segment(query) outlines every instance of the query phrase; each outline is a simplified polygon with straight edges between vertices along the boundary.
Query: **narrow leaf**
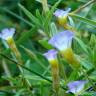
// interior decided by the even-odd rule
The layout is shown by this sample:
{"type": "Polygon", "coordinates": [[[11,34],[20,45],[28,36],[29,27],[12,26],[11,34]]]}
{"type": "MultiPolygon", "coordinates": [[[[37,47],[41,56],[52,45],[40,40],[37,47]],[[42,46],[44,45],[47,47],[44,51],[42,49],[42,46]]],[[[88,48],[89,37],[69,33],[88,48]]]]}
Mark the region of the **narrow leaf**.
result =
{"type": "Polygon", "coordinates": [[[96,21],[94,19],[94,21],[80,16],[75,14],[69,14],[70,16],[75,18],[81,21],[82,22],[86,23],[92,26],[96,27],[96,21]]]}

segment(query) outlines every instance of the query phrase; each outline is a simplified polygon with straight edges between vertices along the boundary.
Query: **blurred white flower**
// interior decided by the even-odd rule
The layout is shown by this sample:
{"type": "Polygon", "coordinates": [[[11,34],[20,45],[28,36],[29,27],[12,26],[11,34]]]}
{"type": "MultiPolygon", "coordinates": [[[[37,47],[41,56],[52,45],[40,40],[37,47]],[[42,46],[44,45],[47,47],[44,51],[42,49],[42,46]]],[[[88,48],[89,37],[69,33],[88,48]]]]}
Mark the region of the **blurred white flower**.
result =
{"type": "Polygon", "coordinates": [[[59,18],[61,18],[67,16],[71,9],[72,8],[68,8],[66,11],[59,9],[57,9],[54,13],[55,16],[59,18]]]}
{"type": "Polygon", "coordinates": [[[74,37],[74,33],[68,30],[64,30],[66,31],[60,32],[58,33],[49,40],[49,44],[50,44],[54,47],[61,51],[67,50],[66,49],[71,47],[72,39],[74,37]]]}
{"type": "Polygon", "coordinates": [[[51,50],[50,50],[43,55],[50,61],[53,60],[57,58],[57,51],[53,49],[51,50]]]}
{"type": "Polygon", "coordinates": [[[81,91],[82,91],[84,87],[87,82],[88,81],[81,80],[79,81],[74,81],[67,84],[69,91],[68,89],[67,93],[71,92],[72,93],[77,94],[81,91]]]}
{"type": "Polygon", "coordinates": [[[0,38],[5,39],[3,40],[8,40],[8,38],[13,37],[13,36],[15,32],[15,28],[9,28],[11,29],[6,28],[4,29],[0,32],[0,38]]]}

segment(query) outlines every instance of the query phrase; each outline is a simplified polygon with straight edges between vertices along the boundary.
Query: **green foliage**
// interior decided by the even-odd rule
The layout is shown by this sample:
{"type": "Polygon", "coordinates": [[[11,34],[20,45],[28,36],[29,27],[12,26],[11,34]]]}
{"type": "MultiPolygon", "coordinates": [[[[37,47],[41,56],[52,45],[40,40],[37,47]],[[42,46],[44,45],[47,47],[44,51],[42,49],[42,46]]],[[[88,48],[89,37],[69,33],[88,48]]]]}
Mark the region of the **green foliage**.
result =
{"type": "Polygon", "coordinates": [[[45,13],[44,12],[42,6],[42,4],[43,0],[1,0],[0,3],[0,33],[3,28],[9,27],[8,28],[12,27],[16,27],[16,32],[14,37],[13,37],[16,45],[21,55],[22,59],[22,65],[17,59],[13,52],[8,46],[7,42],[4,40],[0,39],[0,96],[56,96],[52,86],[53,81],[52,76],[52,72],[50,62],[44,57],[44,53],[51,49],[54,49],[58,51],[58,58],[59,66],[60,74],[59,72],[60,80],[60,91],[58,96],[77,96],[77,94],[67,93],[65,92],[68,90],[67,85],[70,82],[80,80],[87,80],[88,82],[84,88],[79,94],[81,96],[95,96],[96,94],[96,30],[96,23],[95,19],[96,5],[95,3],[93,3],[88,6],[86,6],[78,12],[74,13],[81,6],[91,1],[89,0],[47,0],[48,2],[49,11],[45,13]],[[60,54],[60,52],[51,45],[48,43],[49,39],[59,32],[67,29],[73,31],[74,31],[75,37],[73,41],[72,48],[74,52],[75,57],[80,61],[80,69],[76,70],[70,66],[70,65],[60,54]],[[71,7],[71,11],[68,15],[67,22],[68,27],[69,28],[60,26],[57,19],[53,14],[54,14],[55,10],[61,8],[64,10],[70,7],[71,7]],[[91,90],[87,90],[91,88],[93,89],[91,90]]]}

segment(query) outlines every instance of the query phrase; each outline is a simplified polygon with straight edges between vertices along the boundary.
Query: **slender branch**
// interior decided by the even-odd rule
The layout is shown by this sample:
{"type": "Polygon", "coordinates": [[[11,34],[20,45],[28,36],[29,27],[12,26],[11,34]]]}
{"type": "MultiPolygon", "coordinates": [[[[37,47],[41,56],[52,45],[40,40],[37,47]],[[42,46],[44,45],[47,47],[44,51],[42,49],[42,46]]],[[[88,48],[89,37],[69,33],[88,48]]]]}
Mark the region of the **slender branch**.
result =
{"type": "MultiPolygon", "coordinates": [[[[41,77],[41,78],[46,80],[50,82],[51,83],[53,82],[49,79],[34,71],[20,64],[16,61],[12,59],[1,53],[0,54],[0,55],[6,59],[7,59],[16,64],[17,65],[19,65],[23,68],[32,73],[33,73],[38,76],[41,77]]],[[[89,70],[85,73],[87,74],[91,74],[95,69],[93,68],[89,70]]],[[[84,74],[80,76],[77,80],[79,80],[83,78],[84,78],[84,74]]],[[[62,89],[67,90],[67,88],[63,86],[61,86],[62,89]]]]}
{"type": "Polygon", "coordinates": [[[83,9],[95,2],[96,2],[96,0],[92,0],[88,2],[74,11],[71,13],[77,13],[81,11],[83,9]]]}
{"type": "MultiPolygon", "coordinates": [[[[30,72],[42,78],[43,79],[47,80],[48,82],[52,83],[52,80],[49,79],[38,73],[26,67],[22,64],[21,64],[14,60],[1,53],[0,54],[1,56],[10,61],[17,65],[18,65],[30,72]]],[[[61,85],[61,88],[65,90],[67,90],[67,88],[61,85]]]]}
{"type": "MultiPolygon", "coordinates": [[[[11,73],[7,65],[4,60],[3,58],[2,63],[2,65],[6,75],[10,78],[11,77],[12,77],[11,73]]],[[[13,82],[9,81],[9,82],[12,88],[13,85],[14,86],[13,82]]],[[[15,92],[15,90],[12,91],[15,92]]]]}
{"type": "Polygon", "coordinates": [[[43,9],[43,10],[45,13],[49,11],[49,6],[48,8],[47,0],[41,0],[42,5],[43,9]]]}
{"type": "Polygon", "coordinates": [[[26,67],[21,64],[20,64],[16,61],[8,57],[1,53],[0,54],[0,55],[11,61],[17,65],[18,65],[32,73],[33,73],[38,76],[50,82],[53,82],[51,80],[47,78],[36,72],[26,67]]]}

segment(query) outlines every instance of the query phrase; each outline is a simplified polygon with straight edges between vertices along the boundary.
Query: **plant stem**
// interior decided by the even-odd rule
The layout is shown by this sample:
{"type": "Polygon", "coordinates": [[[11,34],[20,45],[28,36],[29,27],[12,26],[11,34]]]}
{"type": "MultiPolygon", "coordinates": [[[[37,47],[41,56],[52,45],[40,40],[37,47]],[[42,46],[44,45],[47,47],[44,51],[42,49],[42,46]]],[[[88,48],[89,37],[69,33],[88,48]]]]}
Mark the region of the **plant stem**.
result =
{"type": "Polygon", "coordinates": [[[42,5],[44,13],[48,12],[49,10],[47,2],[47,0],[41,0],[42,5]]]}
{"type": "MultiPolygon", "coordinates": [[[[6,75],[7,75],[7,77],[11,78],[12,77],[11,74],[10,70],[9,70],[7,65],[4,60],[3,58],[2,63],[2,65],[6,75]]],[[[14,85],[10,80],[9,82],[10,86],[14,86],[14,85]]],[[[13,91],[14,92],[15,92],[14,88],[13,91]]]]}
{"type": "Polygon", "coordinates": [[[15,54],[16,60],[22,64],[23,63],[22,60],[21,55],[19,51],[16,46],[15,42],[14,42],[13,38],[9,38],[7,41],[8,44],[13,53],[15,54]]]}
{"type": "MultiPolygon", "coordinates": [[[[51,83],[53,82],[49,79],[34,71],[28,68],[23,65],[22,65],[14,60],[1,53],[0,54],[1,56],[10,61],[17,65],[19,65],[23,68],[32,73],[42,78],[43,79],[44,79],[49,82],[51,83]]],[[[67,90],[67,88],[63,86],[59,86],[64,90],[67,90]]]]}
{"type": "Polygon", "coordinates": [[[53,81],[52,79],[53,83],[53,90],[55,94],[55,96],[59,96],[58,95],[60,84],[59,71],[59,66],[58,61],[59,60],[55,59],[51,61],[50,60],[51,67],[52,77],[53,81]]]}
{"type": "MultiPolygon", "coordinates": [[[[11,38],[8,38],[7,42],[10,48],[13,52],[15,56],[17,61],[20,62],[21,66],[23,63],[22,57],[15,43],[14,39],[10,37],[11,38]]],[[[24,73],[22,67],[19,65],[17,65],[22,75],[25,75],[22,73],[24,73]]],[[[31,85],[27,79],[25,79],[26,83],[28,86],[29,88],[31,85]]],[[[24,77],[25,76],[23,76],[23,77],[24,77]]]]}
{"type": "Polygon", "coordinates": [[[96,0],[92,0],[88,2],[74,11],[71,13],[77,13],[81,11],[81,10],[95,2],[96,2],[96,0]]]}

